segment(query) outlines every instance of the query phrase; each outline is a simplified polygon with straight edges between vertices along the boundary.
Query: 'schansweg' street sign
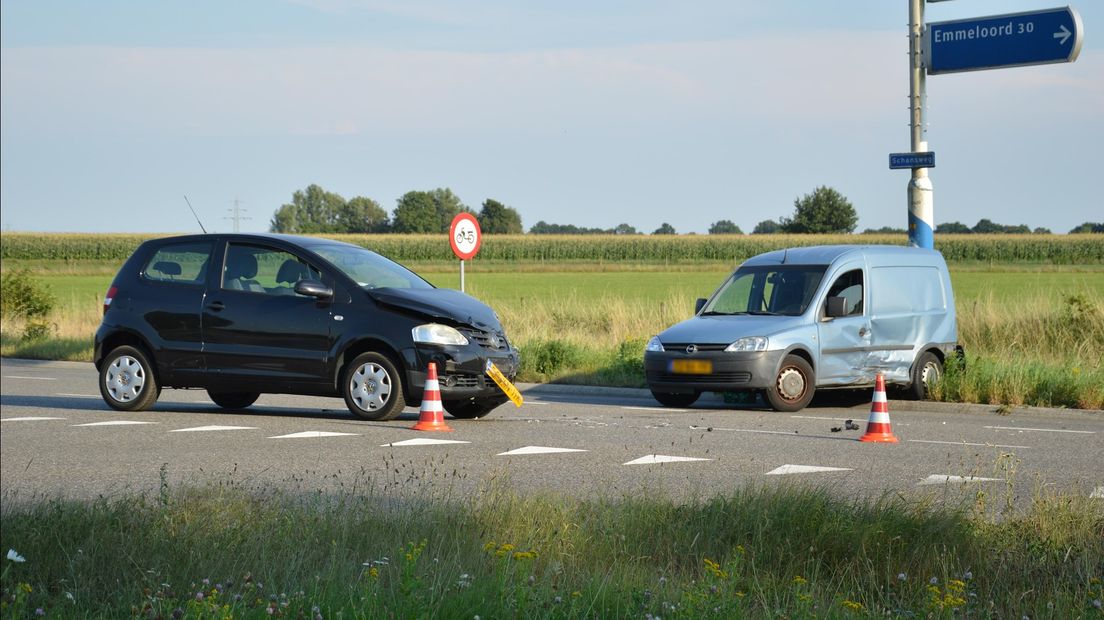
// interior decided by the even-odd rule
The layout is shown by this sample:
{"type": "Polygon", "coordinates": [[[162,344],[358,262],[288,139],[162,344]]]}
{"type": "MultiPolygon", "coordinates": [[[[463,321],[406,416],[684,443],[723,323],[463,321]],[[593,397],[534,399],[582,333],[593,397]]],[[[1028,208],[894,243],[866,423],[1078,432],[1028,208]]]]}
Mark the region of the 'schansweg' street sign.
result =
{"type": "Polygon", "coordinates": [[[934,74],[1075,61],[1081,48],[1083,28],[1079,14],[1071,6],[1044,10],[931,23],[927,25],[925,41],[925,62],[928,74],[934,74]]]}
{"type": "Polygon", "coordinates": [[[935,153],[931,151],[926,152],[894,153],[889,154],[889,169],[895,169],[930,168],[935,167],[935,153]]]}

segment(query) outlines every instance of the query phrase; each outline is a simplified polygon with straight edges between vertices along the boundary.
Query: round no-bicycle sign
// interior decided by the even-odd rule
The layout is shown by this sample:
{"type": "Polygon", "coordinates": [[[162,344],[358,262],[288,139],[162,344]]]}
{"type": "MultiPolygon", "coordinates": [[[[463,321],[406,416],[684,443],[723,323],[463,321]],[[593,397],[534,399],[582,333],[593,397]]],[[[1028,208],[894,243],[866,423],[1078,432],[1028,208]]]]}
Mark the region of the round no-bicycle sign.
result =
{"type": "Polygon", "coordinates": [[[463,261],[472,259],[478,253],[481,243],[481,232],[478,221],[472,213],[461,212],[452,221],[449,232],[451,248],[456,256],[463,261]]]}

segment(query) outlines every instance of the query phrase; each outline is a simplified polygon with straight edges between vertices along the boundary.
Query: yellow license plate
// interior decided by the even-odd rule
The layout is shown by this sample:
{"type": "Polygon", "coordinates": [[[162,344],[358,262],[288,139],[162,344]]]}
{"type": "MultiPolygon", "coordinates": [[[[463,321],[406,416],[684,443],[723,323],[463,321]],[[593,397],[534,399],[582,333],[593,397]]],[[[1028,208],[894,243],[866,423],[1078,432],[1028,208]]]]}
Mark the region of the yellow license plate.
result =
{"type": "Polygon", "coordinates": [[[711,360],[671,360],[671,372],[677,374],[711,374],[713,367],[711,360]]]}

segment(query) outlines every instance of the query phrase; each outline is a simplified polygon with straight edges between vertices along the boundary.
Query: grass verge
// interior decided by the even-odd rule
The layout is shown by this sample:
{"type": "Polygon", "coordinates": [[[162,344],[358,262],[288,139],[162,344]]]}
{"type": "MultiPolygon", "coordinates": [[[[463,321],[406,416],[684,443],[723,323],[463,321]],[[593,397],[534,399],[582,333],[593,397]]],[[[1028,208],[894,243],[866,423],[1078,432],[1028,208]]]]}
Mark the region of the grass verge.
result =
{"type": "Polygon", "coordinates": [[[1098,501],[1075,497],[1038,498],[1026,513],[993,520],[967,509],[944,509],[928,501],[889,496],[875,502],[838,499],[822,489],[803,487],[747,488],[700,502],[679,503],[659,497],[587,500],[521,495],[492,487],[470,499],[398,497],[380,490],[302,495],[270,488],[252,489],[224,482],[84,503],[54,499],[3,498],[1,544],[26,561],[5,560],[2,578],[4,617],[177,618],[403,618],[842,617],[1100,617],[1104,566],[1104,513],[1098,501]]]}

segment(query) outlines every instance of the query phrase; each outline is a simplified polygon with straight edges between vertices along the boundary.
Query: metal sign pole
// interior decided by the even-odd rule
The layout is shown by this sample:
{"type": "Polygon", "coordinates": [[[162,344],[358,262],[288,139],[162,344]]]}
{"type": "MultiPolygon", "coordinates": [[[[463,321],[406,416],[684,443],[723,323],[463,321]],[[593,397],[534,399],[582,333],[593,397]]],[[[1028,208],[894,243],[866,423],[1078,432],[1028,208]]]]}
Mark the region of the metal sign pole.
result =
{"type": "Polygon", "coordinates": [[[461,259],[460,264],[460,288],[461,292],[465,292],[465,261],[461,259]]]}
{"type": "MultiPolygon", "coordinates": [[[[922,52],[923,30],[923,12],[924,0],[909,0],[910,82],[910,144],[912,153],[921,153],[927,151],[927,144],[923,138],[926,115],[926,78],[922,52]]],[[[934,245],[933,234],[934,224],[933,201],[933,186],[926,169],[922,167],[914,167],[908,187],[908,217],[909,245],[917,247],[932,249],[934,245]]]]}

